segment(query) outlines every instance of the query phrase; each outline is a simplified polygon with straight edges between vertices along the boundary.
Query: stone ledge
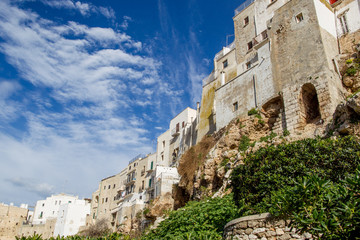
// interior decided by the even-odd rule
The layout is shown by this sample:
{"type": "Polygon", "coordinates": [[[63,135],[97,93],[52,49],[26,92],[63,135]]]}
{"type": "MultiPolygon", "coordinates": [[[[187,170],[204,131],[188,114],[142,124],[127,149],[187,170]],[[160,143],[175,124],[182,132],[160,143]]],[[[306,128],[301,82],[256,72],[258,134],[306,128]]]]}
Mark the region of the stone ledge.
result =
{"type": "Polygon", "coordinates": [[[241,222],[246,221],[259,220],[266,219],[271,217],[271,214],[269,213],[261,213],[263,214],[259,214],[247,216],[235,219],[227,223],[224,228],[225,229],[231,226],[241,222]]]}

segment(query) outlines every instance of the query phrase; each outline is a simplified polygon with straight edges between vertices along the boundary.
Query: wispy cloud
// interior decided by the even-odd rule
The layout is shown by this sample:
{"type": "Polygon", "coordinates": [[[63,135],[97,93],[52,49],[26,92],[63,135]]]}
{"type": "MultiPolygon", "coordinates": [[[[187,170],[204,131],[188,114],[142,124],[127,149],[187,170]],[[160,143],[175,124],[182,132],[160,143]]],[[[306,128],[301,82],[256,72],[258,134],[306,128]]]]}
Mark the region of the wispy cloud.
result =
{"type": "MultiPolygon", "coordinates": [[[[121,170],[130,158],[140,153],[150,153],[153,149],[148,128],[151,127],[151,120],[143,122],[141,110],[146,106],[151,108],[159,103],[161,98],[172,92],[168,84],[160,84],[162,80],[159,76],[159,70],[161,63],[144,52],[142,43],[133,39],[128,34],[110,28],[90,27],[73,21],[62,24],[44,18],[29,10],[24,10],[9,1],[0,1],[0,52],[5,55],[7,60],[19,73],[23,80],[30,82],[33,86],[32,90],[24,89],[15,81],[0,79],[0,121],[6,123],[7,128],[0,128],[0,159],[6,163],[0,170],[1,181],[0,186],[6,196],[12,190],[7,186],[9,182],[19,189],[27,189],[40,196],[64,190],[59,186],[66,176],[68,184],[66,191],[82,194],[91,194],[100,179],[121,170]],[[16,137],[10,136],[9,131],[17,128],[17,118],[22,118],[25,133],[16,137]]],[[[71,1],[50,1],[53,7],[69,8],[66,4],[87,10],[85,5],[77,5],[71,1]]],[[[88,12],[94,7],[90,4],[88,12]]]]}
{"type": "Polygon", "coordinates": [[[16,178],[12,179],[6,179],[6,181],[16,187],[27,191],[32,192],[36,194],[40,197],[44,198],[52,194],[54,190],[54,186],[51,185],[47,183],[36,183],[36,180],[32,179],[22,178],[16,178]]]}
{"type": "Polygon", "coordinates": [[[101,14],[110,19],[116,19],[115,14],[113,9],[112,8],[104,7],[97,7],[90,3],[80,2],[81,1],[65,0],[41,0],[42,3],[51,7],[56,8],[63,8],[68,9],[75,10],[79,12],[84,16],[88,16],[92,13],[101,14]]]}

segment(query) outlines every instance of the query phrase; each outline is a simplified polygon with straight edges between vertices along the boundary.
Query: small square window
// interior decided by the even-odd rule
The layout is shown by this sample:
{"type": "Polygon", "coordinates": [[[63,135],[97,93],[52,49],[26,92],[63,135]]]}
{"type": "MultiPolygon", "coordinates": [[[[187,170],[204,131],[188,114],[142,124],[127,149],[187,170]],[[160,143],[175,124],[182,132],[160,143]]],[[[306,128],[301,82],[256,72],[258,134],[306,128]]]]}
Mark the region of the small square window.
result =
{"type": "Polygon", "coordinates": [[[249,43],[248,41],[247,47],[248,45],[248,50],[251,50],[253,47],[253,43],[251,40],[249,43]]]}
{"type": "Polygon", "coordinates": [[[228,60],[225,60],[223,63],[223,68],[226,68],[228,65],[228,60]]]}
{"type": "Polygon", "coordinates": [[[244,26],[248,25],[249,23],[249,17],[248,16],[244,18],[244,26]]]}
{"type": "Polygon", "coordinates": [[[238,109],[238,102],[234,102],[236,103],[233,103],[233,111],[237,111],[238,109]]]}
{"type": "Polygon", "coordinates": [[[303,15],[301,12],[300,14],[296,15],[296,17],[295,18],[297,23],[298,23],[304,20],[303,15]]]}

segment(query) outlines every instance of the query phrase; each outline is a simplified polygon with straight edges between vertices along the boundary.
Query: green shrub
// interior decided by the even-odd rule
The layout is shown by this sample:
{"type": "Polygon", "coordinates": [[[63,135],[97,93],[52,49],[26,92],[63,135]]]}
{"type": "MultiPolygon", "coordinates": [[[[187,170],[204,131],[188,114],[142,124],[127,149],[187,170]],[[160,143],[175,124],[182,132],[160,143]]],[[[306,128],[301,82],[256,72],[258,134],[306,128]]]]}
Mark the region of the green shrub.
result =
{"type": "Polygon", "coordinates": [[[281,144],[277,146],[270,146],[249,154],[244,160],[244,165],[240,165],[233,170],[231,178],[231,182],[234,194],[234,199],[237,205],[242,206],[245,201],[246,205],[241,214],[250,214],[268,211],[271,193],[285,186],[292,186],[295,180],[307,175],[313,174],[317,174],[321,177],[337,182],[344,177],[345,173],[352,173],[360,163],[360,145],[358,139],[354,137],[348,136],[337,140],[325,139],[308,139],[295,142],[288,144],[281,144]]]}
{"type": "Polygon", "coordinates": [[[208,199],[198,202],[196,201],[188,202],[186,206],[170,213],[169,217],[160,223],[158,227],[142,237],[141,239],[221,239],[224,225],[229,221],[237,217],[238,215],[238,210],[232,199],[231,195],[220,198],[208,199]]]}
{"type": "Polygon", "coordinates": [[[351,67],[346,70],[346,75],[350,76],[354,76],[356,73],[357,71],[358,70],[353,67],[351,67]]]}
{"type": "Polygon", "coordinates": [[[359,166],[355,174],[349,176],[344,180],[339,183],[334,183],[329,180],[322,179],[317,175],[313,175],[309,177],[305,177],[299,182],[295,182],[293,186],[288,186],[274,193],[272,199],[270,212],[274,216],[292,220],[292,225],[302,232],[308,232],[320,239],[360,239],[360,168],[359,166]]]}
{"type": "Polygon", "coordinates": [[[249,116],[253,115],[258,114],[258,110],[255,108],[253,108],[248,111],[248,116],[249,116]]]}
{"type": "Polygon", "coordinates": [[[351,64],[353,61],[353,59],[347,59],[346,62],[346,64],[351,64]]]}
{"type": "Polygon", "coordinates": [[[239,151],[243,151],[247,150],[250,145],[250,140],[248,136],[244,135],[242,135],[239,143],[239,151]]]}

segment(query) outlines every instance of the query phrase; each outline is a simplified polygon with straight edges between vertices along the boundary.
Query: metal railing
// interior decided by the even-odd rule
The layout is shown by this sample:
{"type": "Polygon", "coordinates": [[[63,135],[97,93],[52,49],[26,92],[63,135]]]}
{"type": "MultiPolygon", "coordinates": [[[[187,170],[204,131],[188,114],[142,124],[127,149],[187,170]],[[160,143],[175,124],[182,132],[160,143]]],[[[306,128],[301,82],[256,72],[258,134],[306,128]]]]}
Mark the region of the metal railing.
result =
{"type": "Polygon", "coordinates": [[[235,16],[246,8],[256,0],[248,0],[246,1],[239,6],[239,7],[235,9],[234,14],[235,12],[235,16]]]}
{"type": "Polygon", "coordinates": [[[140,158],[144,158],[146,156],[144,154],[140,154],[138,155],[129,161],[129,164],[133,163],[135,161],[140,158]]]}
{"type": "Polygon", "coordinates": [[[233,49],[235,48],[235,41],[225,47],[223,47],[223,49],[215,55],[215,59],[216,61],[223,57],[225,55],[233,49]]]}

